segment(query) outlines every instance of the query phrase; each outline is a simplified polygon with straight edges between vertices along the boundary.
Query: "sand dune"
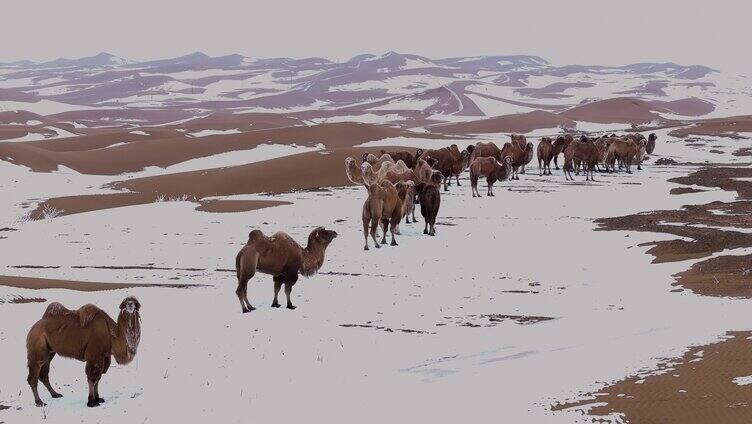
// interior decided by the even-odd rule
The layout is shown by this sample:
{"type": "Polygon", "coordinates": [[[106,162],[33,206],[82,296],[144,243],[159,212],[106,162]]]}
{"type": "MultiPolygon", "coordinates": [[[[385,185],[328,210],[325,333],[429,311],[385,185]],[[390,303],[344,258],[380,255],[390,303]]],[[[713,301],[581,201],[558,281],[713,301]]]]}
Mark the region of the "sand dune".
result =
{"type": "Polygon", "coordinates": [[[371,141],[406,134],[403,130],[383,126],[354,123],[333,123],[313,126],[298,126],[225,135],[218,135],[192,139],[180,133],[171,133],[168,137],[139,140],[140,136],[131,134],[124,136],[125,144],[102,149],[114,141],[109,135],[105,141],[93,136],[82,140],[58,141],[50,145],[39,143],[0,143],[0,157],[39,172],[50,172],[62,165],[84,174],[109,175],[140,171],[149,166],[165,167],[189,160],[232,151],[250,149],[264,143],[311,145],[322,143],[329,148],[347,147],[371,141]],[[64,147],[54,150],[60,141],[64,147]],[[81,150],[89,145],[93,149],[81,150]]]}
{"type": "Polygon", "coordinates": [[[576,125],[572,119],[546,111],[534,111],[527,113],[508,115],[474,121],[437,125],[432,126],[429,128],[432,132],[448,134],[468,134],[491,133],[505,132],[526,133],[538,129],[546,128],[563,127],[574,128],[576,125]]]}

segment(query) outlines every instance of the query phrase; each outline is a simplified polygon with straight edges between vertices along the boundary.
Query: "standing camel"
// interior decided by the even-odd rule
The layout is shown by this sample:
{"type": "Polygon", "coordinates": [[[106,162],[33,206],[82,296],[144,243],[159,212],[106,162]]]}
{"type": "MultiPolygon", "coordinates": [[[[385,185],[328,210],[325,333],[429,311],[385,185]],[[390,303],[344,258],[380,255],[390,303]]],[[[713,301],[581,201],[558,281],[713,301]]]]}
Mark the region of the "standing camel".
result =
{"type": "Polygon", "coordinates": [[[50,303],[41,319],[35,323],[29,331],[26,342],[28,373],[27,381],[34,395],[36,406],[47,406],[39,397],[37,387],[40,379],[53,398],[61,398],[62,394],[55,392],[49,380],[50,364],[55,355],[86,362],[85,370],[89,387],[87,407],[97,407],[105,400],[99,396],[98,386],[102,375],[109,370],[112,355],[118,364],[125,365],[131,362],[136,354],[140,339],[140,304],[135,297],[127,297],[121,303],[117,322],[95,305],[87,304],[76,310],[70,310],[57,302],[50,303]]]}
{"type": "Polygon", "coordinates": [[[274,283],[274,297],[272,307],[280,307],[278,300],[278,293],[284,283],[288,309],[295,309],[291,301],[291,294],[292,288],[299,278],[298,274],[308,277],[314,275],[324,263],[326,247],[338,236],[335,231],[327,230],[323,227],[317,227],[309,234],[307,247],[303,248],[285,232],[278,232],[269,237],[265,236],[260,230],[254,230],[249,233],[248,241],[236,256],[236,271],[238,282],[236,293],[240,302],[243,314],[255,309],[249,302],[247,296],[247,284],[257,271],[266,274],[272,275],[274,283]]]}

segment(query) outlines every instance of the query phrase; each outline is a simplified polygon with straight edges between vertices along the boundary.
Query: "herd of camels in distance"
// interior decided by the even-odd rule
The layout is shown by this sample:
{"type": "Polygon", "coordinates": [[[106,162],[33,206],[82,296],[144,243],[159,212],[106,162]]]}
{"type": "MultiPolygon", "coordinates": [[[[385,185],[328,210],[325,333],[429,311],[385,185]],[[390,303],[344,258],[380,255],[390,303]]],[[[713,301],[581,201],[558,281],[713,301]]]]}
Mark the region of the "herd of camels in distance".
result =
{"type": "MultiPolygon", "coordinates": [[[[405,223],[415,222],[415,205],[419,204],[425,224],[423,233],[432,236],[440,205],[440,185],[447,192],[453,176],[459,186],[459,175],[469,169],[472,197],[480,197],[477,186],[479,178],[485,177],[488,185],[487,196],[493,196],[493,186],[496,181],[517,180],[534,157],[533,145],[524,135],[512,134],[511,139],[500,148],[493,142],[472,144],[461,152],[456,144],[444,148],[409,151],[380,151],[379,156],[365,152],[360,164],[352,156],[345,159],[345,171],[351,182],[367,187],[367,197],[361,209],[365,249],[369,251],[369,234],[377,248],[386,243],[387,230],[391,233],[391,246],[397,246],[395,234],[400,234],[399,225],[404,217],[405,223]],[[381,223],[382,237],[379,243],[376,233],[381,223]]],[[[37,406],[45,406],[38,393],[37,386],[40,380],[53,398],[62,397],[49,382],[50,361],[57,355],[85,362],[85,371],[89,388],[87,406],[96,407],[105,401],[99,394],[98,386],[102,375],[107,372],[113,356],[118,364],[129,364],[134,358],[140,341],[141,321],[139,313],[141,305],[135,297],[129,296],[122,301],[117,321],[95,305],[88,304],[71,311],[58,302],[49,304],[42,318],[32,326],[27,337],[28,380],[37,406]]],[[[257,272],[273,275],[274,293],[272,307],[279,307],[278,294],[284,284],[287,308],[296,309],[291,300],[291,291],[300,274],[307,277],[316,273],[323,264],[327,247],[337,236],[336,232],[318,226],[309,235],[305,249],[284,231],[266,237],[260,230],[251,230],[247,242],[236,256],[237,295],[244,313],[254,310],[247,297],[247,283],[257,272]]],[[[552,161],[558,171],[558,154],[564,154],[563,172],[567,180],[573,180],[572,172],[585,174],[586,180],[592,180],[596,169],[603,172],[616,172],[621,169],[631,174],[633,163],[640,169],[645,154],[652,154],[657,136],[651,133],[647,139],[639,132],[622,135],[611,134],[594,137],[583,135],[576,139],[569,133],[554,138],[542,137],[537,147],[539,176],[552,175],[550,165],[552,161]]]]}

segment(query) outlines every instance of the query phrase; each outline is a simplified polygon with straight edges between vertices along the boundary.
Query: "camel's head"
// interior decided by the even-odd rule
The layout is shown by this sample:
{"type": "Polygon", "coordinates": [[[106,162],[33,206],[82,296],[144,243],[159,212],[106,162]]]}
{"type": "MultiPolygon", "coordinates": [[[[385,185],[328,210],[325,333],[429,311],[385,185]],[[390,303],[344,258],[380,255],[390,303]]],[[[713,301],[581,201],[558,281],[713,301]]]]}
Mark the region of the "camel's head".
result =
{"type": "Polygon", "coordinates": [[[139,301],[133,296],[129,296],[122,301],[120,305],[120,310],[130,315],[136,314],[137,317],[141,306],[139,301]]]}
{"type": "Polygon", "coordinates": [[[416,161],[424,152],[424,150],[420,148],[419,147],[416,151],[415,156],[416,161]]]}
{"type": "Polygon", "coordinates": [[[512,174],[513,168],[512,163],[512,159],[510,156],[506,156],[503,160],[502,166],[504,169],[503,177],[502,180],[509,180],[512,174]]]}
{"type": "Polygon", "coordinates": [[[436,185],[438,185],[442,183],[443,179],[442,173],[438,171],[434,171],[431,176],[430,178],[430,182],[436,185]]]}
{"type": "Polygon", "coordinates": [[[309,236],[309,243],[314,242],[322,245],[327,246],[338,236],[337,232],[333,230],[328,230],[323,227],[318,227],[313,230],[309,236]]]}
{"type": "Polygon", "coordinates": [[[469,151],[465,150],[464,149],[461,153],[461,159],[462,169],[464,170],[468,168],[470,161],[470,157],[471,155],[469,151]]]}
{"type": "Polygon", "coordinates": [[[648,135],[647,152],[648,154],[652,154],[654,150],[656,141],[658,136],[654,133],[652,133],[648,135]]]}

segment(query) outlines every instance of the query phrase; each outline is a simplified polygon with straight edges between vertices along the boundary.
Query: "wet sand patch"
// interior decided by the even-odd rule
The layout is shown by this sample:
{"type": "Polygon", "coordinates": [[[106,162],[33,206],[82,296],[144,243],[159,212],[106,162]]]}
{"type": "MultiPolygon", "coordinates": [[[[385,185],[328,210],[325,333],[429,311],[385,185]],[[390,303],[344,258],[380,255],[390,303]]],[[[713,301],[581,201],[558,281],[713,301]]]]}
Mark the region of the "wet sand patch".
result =
{"type": "Polygon", "coordinates": [[[246,212],[270,207],[293,204],[292,202],[267,200],[211,200],[207,201],[201,201],[199,206],[195,208],[198,211],[217,213],[229,213],[246,212]]]}
{"type": "Polygon", "coordinates": [[[752,423],[752,384],[737,384],[739,378],[752,375],[752,331],[739,332],[729,332],[724,340],[703,346],[689,348],[680,358],[666,360],[653,370],[626,378],[588,395],[586,399],[578,400],[552,405],[551,410],[558,411],[573,408],[593,417],[594,422],[603,417],[602,422],[612,422],[608,417],[621,414],[625,422],[638,423],[692,424],[697,423],[752,423]]]}
{"type": "Polygon", "coordinates": [[[9,276],[4,276],[0,275],[0,286],[12,287],[35,290],[44,289],[63,289],[77,291],[97,291],[112,290],[141,287],[185,288],[202,287],[206,285],[184,284],[159,284],[137,283],[118,283],[92,282],[65,280],[51,279],[31,277],[9,276]]]}

